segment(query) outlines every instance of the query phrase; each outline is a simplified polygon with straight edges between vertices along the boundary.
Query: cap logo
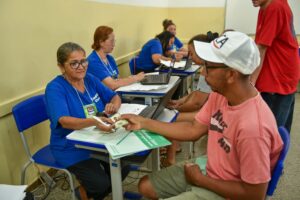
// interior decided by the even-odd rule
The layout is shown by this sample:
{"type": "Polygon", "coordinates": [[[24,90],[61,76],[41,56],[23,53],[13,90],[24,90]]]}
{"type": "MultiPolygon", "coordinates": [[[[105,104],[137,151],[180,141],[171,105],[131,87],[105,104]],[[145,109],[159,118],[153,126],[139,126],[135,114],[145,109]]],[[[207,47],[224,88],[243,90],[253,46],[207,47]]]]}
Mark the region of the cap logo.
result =
{"type": "Polygon", "coordinates": [[[213,41],[213,45],[218,49],[222,48],[223,45],[227,42],[229,38],[224,34],[222,35],[218,38],[217,38],[213,41]]]}

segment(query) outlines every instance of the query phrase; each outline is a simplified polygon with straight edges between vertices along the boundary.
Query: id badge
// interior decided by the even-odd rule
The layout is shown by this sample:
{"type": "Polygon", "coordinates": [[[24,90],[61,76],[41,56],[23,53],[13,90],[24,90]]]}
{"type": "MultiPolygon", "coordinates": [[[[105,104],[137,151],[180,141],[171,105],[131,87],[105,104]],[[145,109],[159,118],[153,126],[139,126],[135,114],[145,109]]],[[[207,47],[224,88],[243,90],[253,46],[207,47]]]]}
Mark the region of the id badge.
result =
{"type": "Polygon", "coordinates": [[[112,78],[115,79],[119,78],[118,77],[118,75],[115,69],[112,74],[112,78]]]}
{"type": "Polygon", "coordinates": [[[90,104],[83,106],[84,111],[86,118],[90,118],[94,116],[96,116],[97,112],[98,112],[95,104],[93,103],[91,104],[90,104]]]}

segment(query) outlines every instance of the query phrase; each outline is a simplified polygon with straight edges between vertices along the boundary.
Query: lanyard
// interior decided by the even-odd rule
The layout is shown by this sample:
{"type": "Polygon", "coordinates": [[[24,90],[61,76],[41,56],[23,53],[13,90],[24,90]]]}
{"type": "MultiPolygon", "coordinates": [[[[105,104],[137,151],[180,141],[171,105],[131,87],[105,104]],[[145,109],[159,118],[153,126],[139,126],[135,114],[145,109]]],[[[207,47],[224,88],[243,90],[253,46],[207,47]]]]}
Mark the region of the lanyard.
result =
{"type": "Polygon", "coordinates": [[[85,105],[84,105],[76,88],[72,87],[74,88],[79,99],[82,105],[84,113],[86,118],[90,118],[94,116],[96,116],[96,115],[98,111],[96,105],[93,101],[93,100],[90,95],[89,92],[85,86],[84,84],[85,91],[86,90],[89,97],[92,102],[91,104],[85,105]]]}
{"type": "Polygon", "coordinates": [[[98,56],[100,60],[104,67],[105,65],[106,69],[113,78],[117,78],[117,75],[115,70],[113,70],[111,65],[110,64],[109,60],[107,58],[107,64],[102,60],[101,56],[97,53],[98,56]]]}
{"type": "MultiPolygon", "coordinates": [[[[80,97],[80,96],[77,90],[74,86],[72,86],[76,92],[77,95],[83,107],[84,105],[81,98],[80,97]]],[[[84,89],[86,90],[89,97],[92,102],[93,103],[94,103],[93,100],[90,95],[86,87],[85,86],[84,84],[84,89]]]]}

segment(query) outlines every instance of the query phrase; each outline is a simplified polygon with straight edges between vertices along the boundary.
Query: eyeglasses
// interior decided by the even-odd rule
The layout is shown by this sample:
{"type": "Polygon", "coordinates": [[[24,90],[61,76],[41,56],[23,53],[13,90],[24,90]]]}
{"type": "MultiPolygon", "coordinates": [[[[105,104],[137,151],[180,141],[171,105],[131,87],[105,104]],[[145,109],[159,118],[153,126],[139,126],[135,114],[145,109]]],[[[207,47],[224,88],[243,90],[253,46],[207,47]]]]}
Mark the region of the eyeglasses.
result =
{"type": "Polygon", "coordinates": [[[85,66],[86,68],[88,64],[88,60],[87,59],[83,59],[80,61],[73,61],[69,63],[68,63],[71,67],[73,69],[77,70],[78,69],[80,65],[85,68],[85,66]]]}
{"type": "Polygon", "coordinates": [[[204,67],[206,71],[206,74],[208,74],[208,69],[214,69],[223,68],[227,68],[229,67],[225,65],[221,66],[207,65],[207,62],[204,62],[203,68],[204,67]]]}

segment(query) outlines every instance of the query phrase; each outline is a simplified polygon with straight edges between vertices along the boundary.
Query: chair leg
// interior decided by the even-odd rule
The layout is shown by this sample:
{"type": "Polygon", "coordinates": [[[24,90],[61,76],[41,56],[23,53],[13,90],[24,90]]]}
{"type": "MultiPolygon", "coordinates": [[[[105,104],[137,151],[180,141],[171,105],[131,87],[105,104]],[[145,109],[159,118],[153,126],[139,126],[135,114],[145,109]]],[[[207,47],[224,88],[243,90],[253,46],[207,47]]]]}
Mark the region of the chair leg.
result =
{"type": "Polygon", "coordinates": [[[74,183],[72,175],[68,170],[62,170],[68,175],[69,179],[70,187],[72,195],[72,200],[76,200],[75,191],[74,183]]]}
{"type": "Polygon", "coordinates": [[[26,164],[24,164],[21,170],[21,185],[24,185],[25,181],[25,174],[27,169],[30,164],[32,164],[32,161],[29,160],[26,164]]]}

